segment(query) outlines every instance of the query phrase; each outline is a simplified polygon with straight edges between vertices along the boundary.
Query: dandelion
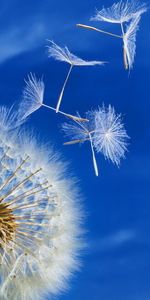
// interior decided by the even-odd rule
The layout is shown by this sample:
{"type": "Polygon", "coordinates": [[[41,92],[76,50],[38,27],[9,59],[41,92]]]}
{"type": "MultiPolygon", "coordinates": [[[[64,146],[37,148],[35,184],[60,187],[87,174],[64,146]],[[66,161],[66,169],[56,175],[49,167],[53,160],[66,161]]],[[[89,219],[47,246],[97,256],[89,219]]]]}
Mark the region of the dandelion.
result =
{"type": "Polygon", "coordinates": [[[105,157],[106,158],[110,160],[118,166],[120,165],[120,160],[125,157],[125,153],[127,150],[127,142],[128,136],[125,129],[123,124],[122,121],[121,115],[116,115],[114,108],[109,105],[108,109],[104,107],[100,108],[94,112],[95,122],[95,130],[93,134],[93,143],[97,153],[102,153],[105,157]]]}
{"type": "Polygon", "coordinates": [[[23,98],[22,102],[23,106],[21,108],[20,113],[22,110],[22,114],[24,118],[25,118],[35,111],[39,109],[43,104],[44,98],[44,93],[45,87],[44,83],[42,79],[37,79],[34,74],[31,73],[27,80],[25,80],[26,86],[24,90],[23,91],[23,98]]]}
{"type": "Polygon", "coordinates": [[[81,124],[80,122],[76,122],[73,124],[69,123],[65,123],[61,126],[67,138],[68,136],[72,140],[63,144],[68,145],[78,143],[83,143],[89,141],[91,146],[93,161],[94,168],[96,176],[98,176],[98,168],[96,160],[95,152],[103,154],[106,159],[110,160],[119,167],[121,158],[125,158],[125,153],[127,150],[127,144],[128,136],[125,129],[121,119],[121,115],[117,115],[112,107],[109,105],[108,109],[103,106],[97,110],[87,112],[85,116],[89,119],[89,123],[81,124]]]}
{"type": "Polygon", "coordinates": [[[86,61],[82,59],[71,53],[67,47],[62,48],[56,44],[52,41],[50,41],[51,44],[48,48],[49,57],[53,57],[54,59],[59,61],[68,63],[70,66],[68,73],[62,88],[57,104],[56,108],[56,112],[59,112],[59,110],[62,100],[65,88],[68,81],[73,67],[76,66],[91,66],[98,65],[102,65],[106,62],[98,61],[86,61]]]}
{"type": "Polygon", "coordinates": [[[110,32],[104,31],[100,29],[95,27],[82,24],[77,24],[77,26],[97,31],[123,40],[123,53],[124,63],[125,69],[131,69],[133,65],[135,55],[136,47],[136,34],[141,15],[148,10],[145,3],[141,3],[138,1],[134,0],[130,1],[126,0],[126,2],[121,1],[117,3],[115,3],[109,8],[104,8],[101,10],[96,11],[96,15],[89,20],[94,21],[101,21],[120,24],[121,28],[121,35],[118,35],[110,32]],[[125,29],[124,26],[124,22],[125,24],[125,29]],[[129,23],[128,25],[126,24],[129,23]]]}
{"type": "MultiPolygon", "coordinates": [[[[56,111],[56,109],[50,106],[43,103],[44,99],[44,95],[45,87],[44,83],[42,79],[37,79],[36,76],[31,73],[25,81],[26,85],[23,91],[22,99],[19,105],[18,114],[18,118],[23,121],[24,120],[31,114],[37,110],[41,107],[45,107],[54,111],[56,111]]],[[[77,117],[59,110],[59,113],[67,117],[72,118],[76,120],[83,121],[83,122],[88,120],[86,120],[81,118],[80,119],[77,117]]]]}
{"type": "Polygon", "coordinates": [[[137,17],[133,19],[129,25],[127,26],[126,33],[125,32],[123,40],[124,46],[124,60],[125,68],[128,69],[128,68],[131,69],[133,65],[134,61],[134,59],[136,52],[136,33],[139,28],[139,26],[138,25],[141,18],[142,17],[138,16],[137,17]]]}
{"type": "Polygon", "coordinates": [[[80,227],[81,215],[78,202],[79,196],[72,183],[65,178],[65,173],[61,161],[59,161],[53,151],[49,152],[44,146],[39,145],[31,135],[27,137],[24,133],[10,132],[10,127],[6,131],[7,120],[5,120],[5,131],[0,118],[0,221],[0,299],[15,300],[39,300],[48,294],[55,295],[66,288],[68,279],[72,273],[79,267],[78,256],[81,246],[81,231],[80,227]]]}
{"type": "Polygon", "coordinates": [[[107,8],[103,8],[101,11],[97,10],[95,16],[90,19],[92,21],[102,21],[112,23],[116,23],[120,24],[125,22],[129,22],[132,18],[135,18],[135,16],[143,13],[147,10],[146,7],[145,3],[142,3],[138,1],[134,0],[128,1],[130,0],[128,0],[124,2],[121,0],[120,2],[116,3],[114,3],[111,7],[107,8]]]}

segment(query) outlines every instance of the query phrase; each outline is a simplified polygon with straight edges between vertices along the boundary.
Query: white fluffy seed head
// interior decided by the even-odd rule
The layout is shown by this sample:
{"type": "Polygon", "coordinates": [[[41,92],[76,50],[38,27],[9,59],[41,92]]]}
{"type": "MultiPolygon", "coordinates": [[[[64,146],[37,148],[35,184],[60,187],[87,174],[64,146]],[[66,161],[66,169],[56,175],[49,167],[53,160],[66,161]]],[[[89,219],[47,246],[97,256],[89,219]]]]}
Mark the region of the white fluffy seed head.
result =
{"type": "Polygon", "coordinates": [[[45,88],[44,83],[42,79],[37,79],[35,75],[31,73],[28,77],[27,81],[26,79],[25,81],[26,85],[23,91],[22,99],[19,106],[19,115],[20,119],[25,119],[31,114],[42,106],[44,98],[44,92],[45,88]]]}
{"type": "Polygon", "coordinates": [[[82,235],[80,226],[81,222],[80,201],[80,195],[74,186],[74,183],[65,179],[65,173],[62,162],[57,159],[57,155],[38,144],[35,140],[33,136],[28,136],[22,133],[13,136],[7,131],[1,129],[0,134],[0,299],[15,300],[38,300],[43,299],[44,295],[56,295],[67,287],[67,281],[70,276],[79,266],[78,251],[82,248],[80,239],[82,235]]]}
{"type": "Polygon", "coordinates": [[[52,41],[50,41],[50,46],[48,46],[48,51],[49,57],[51,57],[55,59],[56,60],[68,63],[68,64],[76,66],[91,66],[98,65],[102,65],[106,62],[98,61],[86,61],[82,59],[71,53],[67,47],[62,48],[52,41]]]}
{"type": "Polygon", "coordinates": [[[111,7],[107,8],[103,8],[102,10],[97,10],[95,16],[90,19],[93,21],[101,21],[113,23],[122,23],[130,21],[133,18],[138,14],[140,14],[140,15],[145,12],[146,12],[147,9],[146,4],[141,2],[142,1],[130,0],[132,1],[128,0],[124,1],[124,2],[121,0],[120,2],[114,3],[111,7]]]}
{"type": "Polygon", "coordinates": [[[108,109],[104,106],[93,112],[94,117],[95,121],[95,131],[93,135],[93,143],[96,150],[98,152],[102,153],[105,157],[105,158],[110,160],[118,166],[120,165],[120,160],[125,157],[125,153],[127,150],[127,144],[128,136],[122,122],[121,115],[117,115],[114,110],[114,108],[109,105],[108,109]]]}

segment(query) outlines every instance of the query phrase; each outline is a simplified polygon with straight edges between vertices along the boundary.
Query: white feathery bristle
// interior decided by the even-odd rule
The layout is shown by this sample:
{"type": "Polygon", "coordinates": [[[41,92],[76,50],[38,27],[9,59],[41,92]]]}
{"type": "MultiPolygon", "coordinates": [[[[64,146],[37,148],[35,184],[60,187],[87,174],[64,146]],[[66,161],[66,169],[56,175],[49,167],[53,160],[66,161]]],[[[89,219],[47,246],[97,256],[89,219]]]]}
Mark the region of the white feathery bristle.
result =
{"type": "Polygon", "coordinates": [[[70,139],[69,141],[64,144],[69,145],[78,143],[80,144],[85,142],[86,141],[90,142],[90,146],[92,154],[93,167],[94,167],[95,174],[97,177],[99,173],[97,164],[94,146],[91,131],[93,134],[94,129],[93,125],[94,125],[93,119],[91,117],[91,113],[87,113],[86,116],[87,118],[90,117],[88,122],[84,124],[80,123],[81,122],[74,121],[74,124],[69,123],[65,123],[62,125],[62,129],[64,132],[66,137],[69,137],[70,139]]]}
{"type": "Polygon", "coordinates": [[[136,35],[137,31],[139,28],[138,24],[139,24],[141,17],[142,16],[138,15],[136,17],[132,19],[131,23],[127,26],[126,31],[126,32],[123,39],[124,43],[124,47],[126,58],[127,56],[127,61],[129,69],[131,69],[133,66],[135,56],[136,52],[136,35]]]}
{"type": "Polygon", "coordinates": [[[0,131],[10,131],[20,126],[24,121],[20,119],[20,117],[18,111],[15,110],[15,106],[10,107],[10,109],[9,109],[4,106],[0,106],[0,131]]]}
{"type": "Polygon", "coordinates": [[[63,123],[62,125],[62,129],[64,133],[65,137],[66,137],[73,141],[74,140],[80,140],[82,143],[87,137],[88,139],[88,122],[84,124],[84,125],[79,122],[76,122],[72,120],[73,121],[63,123]]]}
{"type": "Polygon", "coordinates": [[[50,41],[50,46],[48,46],[48,51],[49,57],[51,57],[55,59],[56,60],[68,63],[69,64],[75,66],[91,66],[98,65],[102,65],[106,62],[98,61],[87,61],[82,59],[71,53],[67,47],[62,48],[52,41],[50,41]]]}
{"type": "Polygon", "coordinates": [[[37,79],[36,76],[31,73],[28,77],[27,81],[26,79],[25,81],[26,85],[23,91],[23,94],[21,102],[19,106],[19,111],[20,119],[24,119],[37,110],[42,106],[44,98],[44,90],[45,88],[44,83],[42,79],[37,79]]]}
{"type": "Polygon", "coordinates": [[[125,153],[127,150],[127,142],[128,136],[125,129],[124,130],[124,125],[122,124],[121,115],[116,115],[114,109],[114,108],[109,105],[108,109],[103,106],[103,107],[93,112],[93,116],[95,119],[95,131],[93,135],[93,143],[95,148],[97,152],[101,152],[105,157],[106,158],[110,160],[118,166],[119,166],[120,162],[120,159],[125,157],[125,153]]]}
{"type": "Polygon", "coordinates": [[[107,8],[103,8],[102,10],[97,10],[95,16],[90,19],[90,20],[95,21],[101,21],[113,23],[122,23],[130,21],[132,18],[136,16],[136,14],[140,14],[140,15],[145,12],[146,12],[147,9],[146,4],[141,2],[142,1],[130,0],[132,1],[127,0],[123,2],[122,0],[120,2],[114,3],[111,7],[107,8]]]}
{"type": "Polygon", "coordinates": [[[15,300],[40,300],[47,296],[57,295],[60,292],[66,289],[70,277],[74,271],[78,269],[79,265],[79,254],[82,247],[81,243],[82,231],[80,226],[82,219],[82,215],[80,211],[80,195],[74,185],[74,182],[65,178],[65,171],[62,162],[58,160],[56,154],[44,147],[36,143],[33,136],[27,136],[22,133],[18,137],[18,132],[12,136],[8,131],[4,130],[0,120],[0,207],[0,299],[15,300]]]}

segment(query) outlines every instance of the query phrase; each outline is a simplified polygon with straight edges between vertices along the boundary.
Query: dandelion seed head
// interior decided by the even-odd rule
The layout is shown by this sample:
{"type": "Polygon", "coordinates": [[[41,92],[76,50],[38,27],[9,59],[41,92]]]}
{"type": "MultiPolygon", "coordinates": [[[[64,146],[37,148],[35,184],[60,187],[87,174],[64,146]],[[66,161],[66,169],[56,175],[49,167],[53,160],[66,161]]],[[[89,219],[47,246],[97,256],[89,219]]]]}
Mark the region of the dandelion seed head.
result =
{"type": "Polygon", "coordinates": [[[118,2],[113,4],[112,6],[108,8],[104,8],[101,10],[97,10],[97,11],[94,17],[91,18],[92,21],[103,21],[113,23],[122,23],[130,21],[132,18],[136,16],[136,14],[140,14],[140,15],[145,12],[146,12],[147,9],[146,4],[141,2],[142,1],[130,0],[125,1],[123,2],[122,0],[118,2]]]}
{"type": "Polygon", "coordinates": [[[23,91],[22,99],[19,106],[19,113],[20,119],[24,119],[26,118],[35,111],[39,109],[42,106],[44,98],[44,90],[45,88],[44,83],[42,79],[37,79],[34,74],[31,73],[28,77],[27,81],[26,79],[25,81],[26,85],[23,91]]]}
{"type": "Polygon", "coordinates": [[[52,41],[50,41],[50,46],[48,46],[48,51],[49,57],[51,57],[55,59],[56,60],[68,63],[68,64],[76,66],[87,66],[102,65],[105,63],[101,61],[86,61],[82,59],[71,53],[67,47],[66,47],[63,48],[59,46],[52,41]]]}
{"type": "Polygon", "coordinates": [[[124,130],[124,125],[122,124],[121,115],[116,115],[113,107],[110,106],[107,108],[104,107],[100,108],[94,112],[93,112],[95,120],[95,131],[93,135],[93,143],[95,148],[97,152],[101,152],[105,157],[105,158],[110,160],[114,163],[119,166],[120,162],[120,159],[125,157],[125,153],[127,149],[127,144],[128,136],[125,129],[124,130]]]}
{"type": "Polygon", "coordinates": [[[10,135],[9,131],[1,130],[0,135],[0,266],[0,298],[10,300],[39,300],[49,293],[55,295],[66,288],[68,279],[74,271],[78,269],[79,265],[78,253],[81,248],[81,231],[80,224],[82,219],[78,199],[80,199],[80,195],[74,187],[74,183],[65,179],[65,173],[63,165],[52,151],[49,152],[46,147],[39,145],[32,136],[28,136],[24,133],[10,135]]]}

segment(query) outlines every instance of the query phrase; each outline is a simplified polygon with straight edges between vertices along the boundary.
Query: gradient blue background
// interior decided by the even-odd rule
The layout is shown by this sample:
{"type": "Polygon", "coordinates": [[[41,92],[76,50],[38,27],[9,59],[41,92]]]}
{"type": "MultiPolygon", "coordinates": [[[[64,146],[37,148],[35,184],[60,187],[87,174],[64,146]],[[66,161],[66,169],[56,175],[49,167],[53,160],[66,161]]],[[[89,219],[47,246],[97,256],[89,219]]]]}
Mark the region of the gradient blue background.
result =
{"type": "MultiPolygon", "coordinates": [[[[62,109],[73,114],[78,110],[82,114],[91,108],[95,108],[103,103],[113,105],[118,113],[122,113],[128,134],[131,137],[129,151],[119,170],[101,156],[98,156],[98,163],[100,170],[99,179],[94,176],[89,145],[64,147],[62,144],[64,140],[59,128],[65,118],[43,108],[32,115],[27,125],[30,128],[34,128],[43,141],[51,141],[55,149],[63,153],[64,159],[70,162],[70,169],[80,181],[80,186],[85,199],[84,204],[87,217],[86,223],[88,247],[83,256],[83,267],[80,273],[75,276],[71,282],[71,290],[58,298],[62,300],[150,300],[150,294],[150,95],[150,62],[149,58],[150,48],[149,30],[150,22],[150,16],[149,12],[143,15],[137,38],[137,53],[134,68],[130,75],[124,70],[122,56],[122,46],[120,40],[87,30],[76,28],[75,24],[81,22],[87,24],[90,16],[94,14],[95,8],[100,8],[104,5],[109,7],[113,1],[79,0],[74,1],[62,0],[48,0],[4,1],[0,0],[0,98],[1,104],[10,105],[21,98],[22,89],[24,85],[24,80],[29,72],[33,72],[39,77],[43,76],[46,86],[45,103],[55,106],[55,104],[68,69],[68,64],[57,62],[47,57],[46,39],[52,39],[60,45],[67,45],[71,51],[81,58],[103,60],[110,62],[104,67],[74,68],[65,92],[62,109]]],[[[104,29],[120,33],[118,26],[104,23],[96,24],[104,29]]]]}

